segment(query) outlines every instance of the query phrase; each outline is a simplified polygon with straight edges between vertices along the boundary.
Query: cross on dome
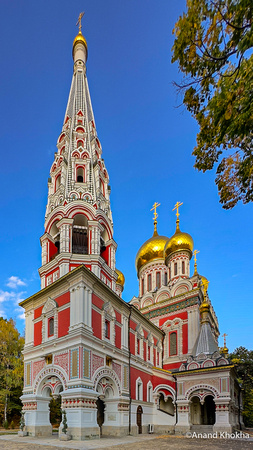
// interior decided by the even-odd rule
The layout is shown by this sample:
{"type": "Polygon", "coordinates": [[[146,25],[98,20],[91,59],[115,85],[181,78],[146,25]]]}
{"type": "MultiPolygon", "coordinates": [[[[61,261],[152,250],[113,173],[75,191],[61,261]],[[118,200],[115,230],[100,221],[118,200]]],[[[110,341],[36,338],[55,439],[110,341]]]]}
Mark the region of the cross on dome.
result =
{"type": "Polygon", "coordinates": [[[154,236],[158,235],[157,230],[157,219],[158,215],[156,210],[158,209],[156,208],[160,206],[160,203],[155,202],[153,206],[150,211],[154,211],[154,218],[153,216],[154,224],[154,232],[153,236],[154,236]]]}
{"type": "Polygon", "coordinates": [[[79,26],[79,33],[81,33],[82,23],[81,25],[81,20],[85,13],[83,12],[82,11],[79,15],[78,20],[76,24],[76,26],[79,26]]]}
{"type": "Polygon", "coordinates": [[[195,261],[194,266],[194,275],[197,274],[197,259],[196,255],[201,251],[199,251],[195,249],[193,252],[194,258],[194,263],[195,261]]]}

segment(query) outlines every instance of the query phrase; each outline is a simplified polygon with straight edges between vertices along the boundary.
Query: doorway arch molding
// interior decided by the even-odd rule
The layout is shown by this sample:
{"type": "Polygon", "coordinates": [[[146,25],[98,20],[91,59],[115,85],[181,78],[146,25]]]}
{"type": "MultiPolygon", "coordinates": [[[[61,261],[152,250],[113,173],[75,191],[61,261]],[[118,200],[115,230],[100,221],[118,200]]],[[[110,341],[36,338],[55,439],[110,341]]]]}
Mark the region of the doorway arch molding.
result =
{"type": "Polygon", "coordinates": [[[120,381],[117,375],[112,369],[106,368],[100,368],[95,372],[93,380],[93,387],[96,392],[97,390],[98,384],[102,378],[107,377],[112,379],[112,380],[115,384],[118,390],[118,394],[120,397],[121,393],[121,388],[120,381]]]}
{"type": "Polygon", "coordinates": [[[191,400],[191,398],[195,396],[199,398],[201,402],[203,402],[206,396],[211,395],[216,399],[219,397],[219,393],[217,390],[217,389],[210,385],[200,384],[202,385],[196,385],[188,389],[186,393],[185,394],[185,399],[189,401],[191,400]]]}
{"type": "Polygon", "coordinates": [[[63,370],[60,369],[55,367],[51,367],[47,368],[43,368],[38,374],[35,380],[34,387],[34,394],[39,396],[42,389],[41,385],[43,381],[49,377],[54,376],[59,379],[64,389],[64,391],[67,390],[67,377],[63,370]]]}
{"type": "Polygon", "coordinates": [[[170,397],[170,395],[166,394],[166,390],[167,391],[171,393],[171,397],[173,401],[174,404],[175,402],[175,391],[171,386],[164,384],[165,385],[162,384],[158,385],[157,385],[153,391],[154,394],[158,394],[163,393],[166,400],[170,397]]]}

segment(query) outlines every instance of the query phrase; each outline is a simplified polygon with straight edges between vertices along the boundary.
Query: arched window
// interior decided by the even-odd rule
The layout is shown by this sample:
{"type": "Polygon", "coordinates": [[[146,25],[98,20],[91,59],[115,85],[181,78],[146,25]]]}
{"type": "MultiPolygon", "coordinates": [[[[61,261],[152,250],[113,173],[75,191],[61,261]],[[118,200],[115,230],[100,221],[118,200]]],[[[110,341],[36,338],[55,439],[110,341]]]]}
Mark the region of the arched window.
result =
{"type": "Polygon", "coordinates": [[[144,278],[142,278],[141,283],[141,295],[144,295],[144,278]]]}
{"type": "Polygon", "coordinates": [[[77,214],[74,218],[72,234],[72,252],[75,254],[88,254],[88,222],[86,216],[85,216],[81,214],[77,214]]]}
{"type": "Polygon", "coordinates": [[[177,355],[177,333],[175,332],[171,332],[169,336],[169,344],[170,356],[177,355]]]}
{"type": "Polygon", "coordinates": [[[174,276],[178,275],[177,274],[177,263],[174,263],[174,276]]]}
{"type": "Polygon", "coordinates": [[[83,183],[84,181],[84,168],[82,167],[78,167],[76,172],[77,182],[83,183]]]}
{"type": "Polygon", "coordinates": [[[53,336],[54,334],[54,319],[52,316],[48,321],[48,337],[53,336]]]}
{"type": "Polygon", "coordinates": [[[156,286],[158,290],[161,286],[161,274],[160,272],[156,272],[156,286]]]}
{"type": "Polygon", "coordinates": [[[182,261],[182,274],[185,274],[185,261],[182,261]]]}
{"type": "Polygon", "coordinates": [[[147,288],[149,288],[146,290],[151,291],[151,274],[149,274],[147,280],[147,284],[148,284],[147,288]]]}
{"type": "Polygon", "coordinates": [[[168,278],[167,273],[166,271],[164,274],[164,285],[166,286],[168,282],[168,278]]]}
{"type": "Polygon", "coordinates": [[[107,318],[105,321],[105,338],[110,339],[110,322],[107,318]]]}
{"type": "Polygon", "coordinates": [[[60,187],[61,181],[61,174],[59,174],[56,179],[55,182],[55,191],[58,191],[56,190],[60,187]]]}
{"type": "Polygon", "coordinates": [[[139,377],[136,381],[136,400],[143,400],[143,384],[141,378],[139,377]]]}

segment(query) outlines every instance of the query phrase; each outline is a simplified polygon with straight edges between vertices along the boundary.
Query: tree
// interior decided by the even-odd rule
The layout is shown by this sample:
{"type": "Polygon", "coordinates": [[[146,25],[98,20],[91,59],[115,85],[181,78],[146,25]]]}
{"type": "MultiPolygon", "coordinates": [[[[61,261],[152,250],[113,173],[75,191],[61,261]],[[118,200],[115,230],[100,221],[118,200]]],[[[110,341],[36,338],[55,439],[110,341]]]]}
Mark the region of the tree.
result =
{"type": "Polygon", "coordinates": [[[173,31],[175,38],[173,49],[172,62],[178,62],[180,70],[183,74],[182,84],[175,83],[180,92],[184,93],[183,103],[197,121],[199,128],[196,145],[193,152],[195,158],[195,168],[204,172],[211,169],[218,163],[216,167],[216,182],[220,197],[220,201],[225,209],[233,208],[240,199],[244,204],[253,200],[253,52],[253,0],[187,0],[187,12],[180,16],[173,31]]]}
{"type": "Polygon", "coordinates": [[[235,366],[237,371],[238,376],[238,380],[241,385],[243,394],[243,402],[244,408],[243,412],[244,422],[246,426],[251,427],[253,426],[253,351],[247,349],[243,347],[239,347],[230,355],[230,359],[235,366]]]}
{"type": "Polygon", "coordinates": [[[21,403],[19,399],[22,392],[23,384],[23,362],[22,351],[24,344],[24,338],[20,336],[18,330],[16,329],[14,321],[12,319],[8,320],[0,318],[0,409],[3,415],[2,419],[6,422],[9,417],[21,410],[21,403]]]}

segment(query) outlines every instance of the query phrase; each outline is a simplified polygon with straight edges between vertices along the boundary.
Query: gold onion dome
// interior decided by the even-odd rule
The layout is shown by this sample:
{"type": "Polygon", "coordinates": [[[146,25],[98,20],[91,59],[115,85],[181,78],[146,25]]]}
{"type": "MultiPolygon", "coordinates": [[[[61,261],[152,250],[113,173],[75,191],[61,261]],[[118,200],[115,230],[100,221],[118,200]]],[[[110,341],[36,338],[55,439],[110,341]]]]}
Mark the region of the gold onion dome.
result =
{"type": "Polygon", "coordinates": [[[118,276],[116,283],[117,284],[121,285],[123,288],[125,283],[125,278],[123,274],[120,270],[116,269],[115,270],[115,271],[118,276]]]}
{"type": "Polygon", "coordinates": [[[87,44],[86,40],[81,31],[79,31],[79,32],[75,38],[73,42],[73,53],[74,51],[75,46],[79,43],[82,43],[85,47],[87,52],[88,50],[87,44]]]}
{"type": "Polygon", "coordinates": [[[179,227],[179,219],[177,219],[176,224],[177,224],[176,228],[176,232],[174,234],[167,242],[165,246],[164,251],[165,259],[173,253],[178,251],[187,250],[190,252],[190,258],[192,257],[192,253],[194,245],[192,237],[187,233],[181,231],[179,227]]]}
{"type": "Polygon", "coordinates": [[[168,237],[158,235],[156,227],[157,222],[155,220],[154,225],[154,232],[153,236],[144,243],[139,250],[136,256],[136,260],[135,262],[138,275],[139,274],[140,269],[146,264],[154,260],[160,259],[164,259],[164,249],[165,245],[168,240],[168,237]]]}

